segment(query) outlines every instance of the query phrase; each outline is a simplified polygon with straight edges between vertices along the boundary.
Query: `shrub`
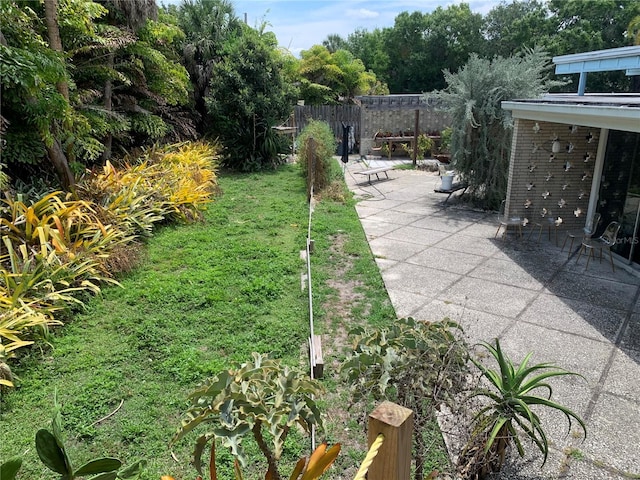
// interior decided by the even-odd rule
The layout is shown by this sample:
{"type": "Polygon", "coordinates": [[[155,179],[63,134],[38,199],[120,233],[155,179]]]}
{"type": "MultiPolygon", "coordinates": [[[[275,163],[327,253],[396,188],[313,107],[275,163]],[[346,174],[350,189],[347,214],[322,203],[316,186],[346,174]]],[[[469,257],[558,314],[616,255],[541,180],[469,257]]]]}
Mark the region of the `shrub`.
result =
{"type": "Polygon", "coordinates": [[[456,170],[470,183],[474,200],[483,207],[497,209],[506,195],[513,123],[510,114],[501,108],[501,102],[517,98],[534,98],[546,92],[551,87],[560,83],[547,80],[548,58],[545,52],[536,49],[524,54],[507,58],[497,57],[492,60],[480,58],[475,54],[471,55],[468,62],[456,73],[445,72],[447,88],[428,95],[444,105],[452,119],[451,146],[451,160],[456,170]]]}
{"type": "Polygon", "coordinates": [[[47,331],[48,326],[61,323],[55,318],[61,310],[75,304],[82,305],[81,295],[88,293],[98,294],[102,283],[118,283],[112,278],[114,273],[131,269],[139,254],[139,244],[135,242],[137,236],[150,235],[154,224],[161,221],[190,221],[199,218],[205,205],[211,201],[216,185],[216,144],[194,143],[173,145],[146,151],[140,158],[120,170],[110,163],[106,164],[101,172],[90,176],[77,186],[82,200],[70,200],[68,194],[54,191],[34,200],[26,200],[20,195],[15,198],[8,193],[0,205],[0,330],[6,354],[31,343],[30,339],[47,331]]]}
{"type": "Polygon", "coordinates": [[[2,251],[0,258],[0,304],[3,308],[2,322],[13,325],[9,328],[15,334],[22,330],[31,330],[35,325],[45,326],[53,322],[54,313],[74,303],[81,303],[76,297],[83,292],[100,293],[99,283],[112,282],[111,273],[104,268],[102,260],[108,256],[109,249],[126,239],[119,230],[103,225],[87,202],[63,200],[61,192],[53,192],[31,205],[7,195],[0,213],[0,224],[2,251]]]}
{"type": "Polygon", "coordinates": [[[303,176],[307,179],[308,192],[310,190],[311,182],[313,182],[314,191],[318,192],[325,188],[331,181],[332,177],[332,173],[333,155],[337,147],[335,138],[331,129],[327,123],[322,121],[312,120],[302,131],[298,139],[300,147],[298,158],[303,176]],[[313,162],[310,169],[309,162],[313,162]]]}
{"type": "Polygon", "coordinates": [[[132,159],[121,168],[117,168],[109,162],[103,167],[103,171],[88,178],[79,188],[83,197],[89,199],[101,207],[101,215],[108,221],[123,228],[127,233],[144,236],[151,235],[154,224],[164,221],[190,221],[200,218],[202,208],[211,201],[217,184],[216,177],[218,144],[188,143],[149,149],[136,158],[132,159]]]}
{"type": "Polygon", "coordinates": [[[353,352],[342,365],[341,371],[350,383],[354,402],[371,398],[377,399],[389,399],[413,410],[415,415],[414,432],[416,470],[415,479],[422,478],[429,446],[424,443],[422,435],[429,421],[434,418],[434,408],[439,402],[453,400],[453,395],[462,390],[468,355],[467,344],[457,335],[463,331],[457,324],[447,319],[440,322],[423,322],[408,318],[399,320],[389,328],[369,330],[358,328],[349,333],[355,336],[353,343],[353,352]]]}
{"type": "MultiPolygon", "coordinates": [[[[130,240],[113,226],[102,224],[90,203],[83,201],[70,201],[67,194],[60,192],[53,192],[32,203],[26,203],[7,194],[0,215],[0,230],[15,246],[24,245],[32,252],[38,252],[43,257],[47,257],[51,251],[70,260],[74,260],[79,256],[87,256],[99,262],[99,258],[106,256],[109,248],[119,243],[130,240]]],[[[107,271],[104,276],[109,276],[107,271]]]]}
{"type": "Polygon", "coordinates": [[[225,145],[223,162],[225,166],[242,171],[253,171],[271,168],[281,161],[278,154],[280,140],[272,127],[281,124],[290,114],[297,95],[293,83],[286,80],[283,72],[285,67],[284,57],[278,50],[274,37],[242,25],[242,31],[240,35],[226,44],[220,61],[211,62],[211,75],[205,99],[209,121],[212,127],[208,135],[218,138],[225,145]]]}
{"type": "MultiPolygon", "coordinates": [[[[433,147],[433,143],[432,139],[425,134],[420,134],[417,141],[418,147],[416,153],[416,159],[424,159],[426,152],[430,152],[433,147]]],[[[403,143],[402,146],[407,152],[410,157],[413,157],[413,143],[403,143]]]]}
{"type": "Polygon", "coordinates": [[[201,456],[207,444],[219,440],[242,465],[246,467],[246,459],[242,445],[243,438],[251,432],[255,441],[266,459],[271,478],[279,479],[278,464],[291,428],[299,427],[308,433],[314,424],[321,424],[320,413],[313,398],[323,391],[321,385],[301,371],[284,366],[279,361],[254,352],[252,361],[224,372],[207,381],[189,396],[191,404],[184,421],[171,442],[176,442],[201,424],[208,425],[209,431],[201,435],[197,441],[194,456],[194,465],[202,476],[201,456]]]}

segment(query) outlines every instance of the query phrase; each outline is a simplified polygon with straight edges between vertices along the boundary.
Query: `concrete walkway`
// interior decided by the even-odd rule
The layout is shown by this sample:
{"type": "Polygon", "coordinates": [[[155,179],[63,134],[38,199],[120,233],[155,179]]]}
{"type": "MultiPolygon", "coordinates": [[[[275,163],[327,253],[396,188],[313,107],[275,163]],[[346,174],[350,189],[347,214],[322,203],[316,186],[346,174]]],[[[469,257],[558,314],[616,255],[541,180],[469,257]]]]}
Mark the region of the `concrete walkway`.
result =
{"type": "MultiPolygon", "coordinates": [[[[620,480],[640,477],[640,279],[619,267],[614,274],[608,262],[592,261],[586,271],[584,257],[576,265],[576,253],[569,257],[544,236],[538,244],[536,234],[531,240],[512,237],[494,239],[497,227],[497,215],[462,206],[454,196],[444,205],[446,195],[434,193],[440,177],[432,173],[408,170],[389,171],[389,179],[367,183],[352,172],[365,168],[360,162],[349,162],[345,174],[347,182],[359,200],[357,211],[397,315],[424,320],[439,320],[446,316],[461,323],[472,342],[499,338],[504,349],[517,363],[529,352],[533,352],[532,363],[549,362],[583,375],[586,380],[574,376],[554,379],[554,400],[572,409],[586,421],[588,432],[586,440],[567,434],[568,425],[563,415],[541,413],[552,449],[545,467],[540,470],[541,454],[522,462],[502,478],[543,479],[603,479],[620,480]]],[[[561,232],[559,242],[560,248],[565,237],[561,232]]]]}

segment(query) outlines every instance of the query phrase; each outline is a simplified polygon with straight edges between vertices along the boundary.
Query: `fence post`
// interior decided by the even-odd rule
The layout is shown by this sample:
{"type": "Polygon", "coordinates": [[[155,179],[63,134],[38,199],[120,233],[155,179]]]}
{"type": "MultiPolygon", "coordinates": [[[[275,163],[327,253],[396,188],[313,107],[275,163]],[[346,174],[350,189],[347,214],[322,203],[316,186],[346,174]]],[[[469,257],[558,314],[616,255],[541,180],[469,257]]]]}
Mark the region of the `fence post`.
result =
{"type": "Polygon", "coordinates": [[[411,459],[413,428],[413,411],[409,409],[388,401],[384,401],[374,409],[369,416],[368,429],[368,446],[370,447],[380,433],[384,434],[384,441],[368,472],[368,480],[409,480],[411,472],[411,459]]]}
{"type": "Polygon", "coordinates": [[[313,189],[315,181],[316,163],[317,160],[316,155],[316,148],[317,150],[316,142],[313,137],[309,137],[307,142],[304,146],[307,160],[307,198],[310,202],[313,194],[313,189]]]}
{"type": "Polygon", "coordinates": [[[416,166],[417,162],[418,141],[419,135],[419,117],[420,111],[417,109],[415,110],[414,129],[413,149],[412,156],[412,162],[413,166],[416,166]]]}

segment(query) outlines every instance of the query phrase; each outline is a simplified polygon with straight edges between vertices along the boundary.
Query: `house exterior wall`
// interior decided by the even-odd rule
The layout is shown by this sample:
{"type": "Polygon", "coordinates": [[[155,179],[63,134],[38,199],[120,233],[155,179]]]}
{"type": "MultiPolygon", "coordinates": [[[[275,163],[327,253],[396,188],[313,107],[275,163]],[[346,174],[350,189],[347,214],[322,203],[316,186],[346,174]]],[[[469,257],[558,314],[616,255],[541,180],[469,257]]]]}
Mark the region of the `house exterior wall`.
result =
{"type": "Polygon", "coordinates": [[[554,225],[557,221],[559,231],[580,229],[585,226],[600,132],[600,128],[596,128],[521,119],[517,119],[514,129],[507,196],[506,211],[509,216],[519,216],[526,219],[527,229],[541,224],[545,230],[549,224],[554,225]],[[556,154],[552,150],[554,137],[560,142],[560,149],[556,154]]]}

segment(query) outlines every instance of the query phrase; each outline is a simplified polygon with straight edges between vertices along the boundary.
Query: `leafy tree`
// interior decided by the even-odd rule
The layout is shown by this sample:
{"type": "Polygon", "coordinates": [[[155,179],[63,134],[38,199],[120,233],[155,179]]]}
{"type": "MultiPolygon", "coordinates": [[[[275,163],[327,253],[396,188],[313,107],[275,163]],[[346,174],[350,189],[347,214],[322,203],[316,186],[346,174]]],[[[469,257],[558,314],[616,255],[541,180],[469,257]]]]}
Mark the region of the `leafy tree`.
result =
{"type": "Polygon", "coordinates": [[[458,5],[452,5],[445,9],[439,7],[430,14],[402,12],[396,17],[394,27],[385,35],[387,56],[394,59],[390,64],[388,76],[390,90],[394,93],[418,93],[444,87],[443,69],[458,70],[467,60],[471,52],[482,52],[484,41],[482,30],[482,15],[472,13],[468,4],[463,3],[458,5]]]}
{"type": "Polygon", "coordinates": [[[314,45],[308,50],[301,52],[301,59],[298,66],[298,71],[300,78],[300,89],[301,97],[307,104],[314,105],[337,103],[336,95],[334,93],[332,88],[336,86],[339,73],[332,63],[331,57],[331,53],[326,47],[319,45],[314,45]]]}
{"type": "Polygon", "coordinates": [[[383,93],[387,89],[379,84],[374,73],[366,70],[362,61],[354,57],[352,53],[346,50],[341,50],[331,53],[325,46],[315,45],[310,49],[302,52],[299,67],[299,72],[301,79],[301,97],[309,104],[346,103],[351,102],[356,95],[378,92],[383,93]]]}
{"type": "MultiPolygon", "coordinates": [[[[640,45],[640,15],[638,15],[632,19],[627,28],[627,37],[632,40],[634,45],[640,45]]],[[[631,92],[640,92],[640,75],[632,76],[631,83],[631,92]]]]}
{"type": "Polygon", "coordinates": [[[226,148],[223,163],[231,167],[246,171],[263,169],[278,162],[279,139],[272,127],[278,125],[289,116],[291,108],[297,96],[294,87],[286,82],[282,73],[283,57],[276,48],[277,42],[275,36],[270,32],[263,34],[249,27],[242,25],[242,36],[231,38],[225,46],[225,54],[220,61],[212,65],[210,89],[205,99],[211,127],[209,134],[218,137],[226,148]]]}
{"type": "MultiPolygon", "coordinates": [[[[542,45],[552,56],[585,52],[595,50],[614,48],[627,45],[626,31],[627,27],[634,17],[640,15],[640,3],[636,0],[592,0],[588,2],[580,0],[549,0],[548,5],[553,34],[542,39],[542,45]]],[[[623,91],[628,89],[631,80],[622,72],[597,72],[589,74],[589,79],[587,83],[587,90],[596,92],[623,91]]],[[[565,86],[562,90],[573,92],[577,91],[577,76],[566,78],[572,82],[565,86]]]]}
{"type": "Polygon", "coordinates": [[[627,28],[627,37],[632,40],[633,45],[640,45],[640,15],[636,15],[630,22],[627,28]]]}
{"type": "Polygon", "coordinates": [[[394,26],[385,37],[385,48],[388,56],[394,60],[390,62],[387,76],[389,83],[389,88],[392,93],[425,92],[424,86],[425,81],[421,71],[428,61],[426,41],[424,35],[426,28],[426,16],[419,12],[410,13],[402,12],[395,18],[394,26]]]}
{"type": "Polygon", "coordinates": [[[548,36],[551,25],[547,18],[548,12],[544,4],[538,0],[515,0],[510,3],[502,2],[488,13],[484,19],[484,33],[487,40],[485,54],[489,58],[497,55],[505,57],[534,47],[543,36],[548,36]]]}
{"type": "Polygon", "coordinates": [[[445,9],[439,7],[428,17],[427,28],[427,60],[424,71],[428,77],[422,91],[427,91],[445,86],[443,70],[456,71],[466,63],[472,53],[479,53],[483,51],[485,40],[482,34],[482,16],[472,12],[468,4],[462,3],[458,5],[452,5],[445,9]]]}
{"type": "Polygon", "coordinates": [[[525,53],[507,58],[497,57],[492,60],[483,59],[474,53],[466,65],[456,73],[445,72],[446,89],[435,92],[430,96],[442,102],[452,119],[452,133],[451,148],[453,164],[472,188],[473,199],[483,207],[496,209],[506,194],[511,143],[512,127],[511,117],[501,107],[501,102],[517,98],[533,98],[545,93],[555,83],[547,80],[548,60],[547,54],[538,48],[525,53]]]}
{"type": "Polygon", "coordinates": [[[117,145],[126,147],[174,135],[173,139],[187,135],[176,115],[172,110],[188,101],[188,75],[182,66],[165,56],[172,53],[171,39],[178,38],[181,33],[177,26],[150,19],[154,14],[153,1],[137,2],[112,1],[104,4],[112,11],[97,3],[81,0],[61,0],[49,2],[1,2],[0,14],[12,20],[3,28],[2,109],[7,130],[5,137],[7,145],[2,158],[16,175],[42,176],[44,171],[41,160],[46,158],[54,166],[63,187],[72,191],[75,180],[73,171],[110,156],[112,139],[117,139],[117,145]],[[40,34],[47,31],[47,39],[40,34]]]}
{"type": "Polygon", "coordinates": [[[3,19],[3,38],[5,43],[1,46],[2,112],[8,126],[5,138],[7,145],[3,152],[4,159],[10,168],[38,164],[41,158],[46,157],[54,168],[64,189],[74,190],[75,180],[69,164],[68,151],[73,148],[75,135],[81,134],[82,126],[71,105],[70,78],[63,49],[62,33],[76,29],[83,37],[92,35],[92,20],[104,14],[104,9],[96,3],[67,0],[60,4],[52,0],[41,5],[36,3],[0,2],[0,14],[3,19]],[[43,37],[40,32],[47,32],[47,37],[43,37]]]}
{"type": "Polygon", "coordinates": [[[380,82],[389,84],[389,71],[390,59],[389,54],[385,49],[385,37],[390,29],[375,29],[371,32],[362,29],[358,29],[348,36],[346,44],[344,48],[352,53],[355,58],[361,59],[366,69],[372,71],[376,76],[380,82]]]}

